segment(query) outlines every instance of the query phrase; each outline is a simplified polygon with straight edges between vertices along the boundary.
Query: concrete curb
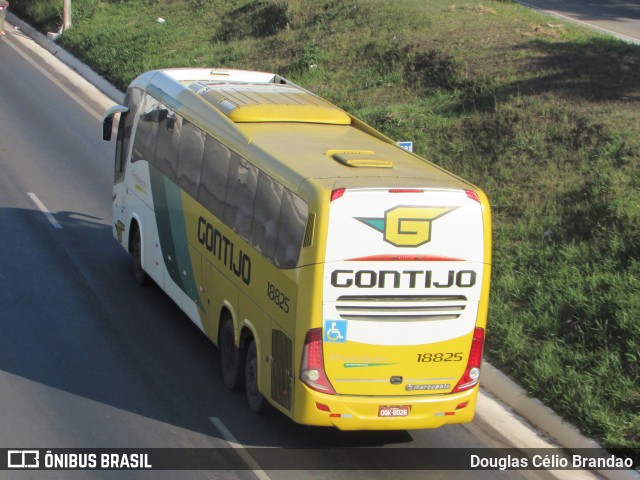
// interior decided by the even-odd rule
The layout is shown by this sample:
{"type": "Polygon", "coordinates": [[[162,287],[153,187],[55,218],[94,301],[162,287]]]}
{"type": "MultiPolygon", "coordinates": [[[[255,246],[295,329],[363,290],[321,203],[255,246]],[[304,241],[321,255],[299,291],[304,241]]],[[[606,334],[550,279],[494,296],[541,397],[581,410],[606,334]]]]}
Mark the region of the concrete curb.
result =
{"type": "MultiPolygon", "coordinates": [[[[487,362],[483,362],[481,382],[483,388],[492,394],[516,413],[536,428],[546,434],[561,446],[568,450],[592,448],[604,450],[602,446],[594,440],[584,436],[577,427],[566,421],[538,399],[529,397],[524,390],[506,375],[487,362]]],[[[640,480],[640,473],[630,470],[608,470],[606,471],[597,471],[598,475],[608,480],[640,480]]]]}
{"type": "MultiPolygon", "coordinates": [[[[495,396],[504,407],[505,405],[540,431],[552,438],[559,445],[567,449],[595,448],[604,450],[597,442],[582,435],[576,427],[565,421],[551,409],[545,406],[537,399],[528,397],[524,390],[504,374],[487,362],[483,362],[482,373],[482,388],[495,396]]],[[[124,94],[96,72],[51,40],[9,12],[7,18],[8,23],[17,27],[26,35],[92,84],[116,103],[123,104],[124,94]]],[[[640,480],[640,473],[630,470],[610,470],[596,472],[602,477],[608,480],[640,480]]],[[[481,390],[481,396],[485,403],[493,401],[481,390]]],[[[477,412],[478,417],[483,417],[483,412],[480,407],[477,412]]],[[[565,478],[559,474],[557,478],[565,478]]],[[[570,470],[564,473],[572,474],[570,470]]]]}

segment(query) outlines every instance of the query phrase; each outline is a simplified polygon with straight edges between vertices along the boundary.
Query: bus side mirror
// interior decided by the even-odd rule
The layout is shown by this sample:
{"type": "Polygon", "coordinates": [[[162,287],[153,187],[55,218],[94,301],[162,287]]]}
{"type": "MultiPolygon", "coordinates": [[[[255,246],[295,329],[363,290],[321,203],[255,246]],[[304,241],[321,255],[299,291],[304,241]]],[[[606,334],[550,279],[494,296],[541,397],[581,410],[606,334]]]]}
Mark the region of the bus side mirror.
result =
{"type": "Polygon", "coordinates": [[[121,105],[115,105],[108,108],[105,113],[103,119],[103,140],[107,141],[111,140],[113,125],[113,120],[116,113],[125,113],[129,111],[129,108],[121,105]]]}

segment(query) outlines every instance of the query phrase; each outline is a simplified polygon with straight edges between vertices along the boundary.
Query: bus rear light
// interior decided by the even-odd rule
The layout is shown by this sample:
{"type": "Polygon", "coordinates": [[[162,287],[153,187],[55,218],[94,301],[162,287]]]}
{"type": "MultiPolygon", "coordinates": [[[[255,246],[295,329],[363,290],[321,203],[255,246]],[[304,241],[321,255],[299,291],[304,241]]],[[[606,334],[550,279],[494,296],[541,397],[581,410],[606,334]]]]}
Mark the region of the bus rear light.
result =
{"type": "Polygon", "coordinates": [[[484,341],[484,328],[476,327],[473,337],[468,362],[464,374],[452,392],[453,393],[464,391],[469,389],[478,384],[480,376],[480,369],[481,365],[484,341]]]}
{"type": "Polygon", "coordinates": [[[318,402],[316,402],[316,406],[317,410],[326,412],[330,412],[330,410],[329,406],[326,405],[318,402]]]}
{"type": "Polygon", "coordinates": [[[480,200],[479,195],[475,192],[470,190],[466,190],[465,192],[468,198],[469,198],[475,201],[480,202],[480,200]]]}
{"type": "Polygon", "coordinates": [[[391,189],[390,188],[389,193],[422,193],[425,191],[422,189],[401,189],[397,188],[395,189],[391,189]]]}
{"type": "Polygon", "coordinates": [[[460,403],[456,406],[455,410],[459,410],[467,407],[469,402],[468,401],[460,403]]]}
{"type": "Polygon", "coordinates": [[[331,202],[340,198],[344,195],[346,189],[344,188],[338,188],[340,189],[333,190],[331,194],[331,202]]]}
{"type": "Polygon", "coordinates": [[[401,255],[391,254],[383,254],[381,255],[375,255],[348,259],[348,261],[432,261],[430,262],[439,261],[463,261],[463,259],[457,258],[433,255],[421,255],[417,254],[409,255],[405,254],[401,255]]]}
{"type": "Polygon", "coordinates": [[[300,375],[300,380],[306,385],[312,389],[321,393],[334,394],[336,393],[328,379],[325,373],[324,366],[322,338],[322,328],[316,328],[308,331],[306,335],[303,348],[300,375]]]}

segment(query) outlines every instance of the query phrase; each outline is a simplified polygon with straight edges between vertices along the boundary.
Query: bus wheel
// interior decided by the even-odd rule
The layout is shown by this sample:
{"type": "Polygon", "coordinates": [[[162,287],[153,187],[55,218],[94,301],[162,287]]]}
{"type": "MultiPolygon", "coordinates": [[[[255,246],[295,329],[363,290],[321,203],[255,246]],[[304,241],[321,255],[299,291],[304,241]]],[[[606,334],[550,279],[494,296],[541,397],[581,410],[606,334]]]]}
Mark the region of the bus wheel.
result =
{"type": "Polygon", "coordinates": [[[244,384],[244,356],[240,350],[235,346],[234,337],[233,323],[231,319],[227,317],[224,321],[220,334],[220,340],[219,342],[221,354],[221,363],[223,379],[225,386],[231,390],[237,390],[244,384]]]}
{"type": "Polygon", "coordinates": [[[263,413],[268,405],[264,397],[260,392],[258,388],[258,363],[256,343],[252,339],[247,351],[245,371],[245,388],[247,400],[251,411],[255,413],[263,413]]]}
{"type": "Polygon", "coordinates": [[[141,239],[139,229],[135,228],[133,232],[132,247],[131,251],[134,261],[134,275],[136,282],[140,285],[145,285],[149,284],[149,277],[142,267],[142,254],[141,239]]]}

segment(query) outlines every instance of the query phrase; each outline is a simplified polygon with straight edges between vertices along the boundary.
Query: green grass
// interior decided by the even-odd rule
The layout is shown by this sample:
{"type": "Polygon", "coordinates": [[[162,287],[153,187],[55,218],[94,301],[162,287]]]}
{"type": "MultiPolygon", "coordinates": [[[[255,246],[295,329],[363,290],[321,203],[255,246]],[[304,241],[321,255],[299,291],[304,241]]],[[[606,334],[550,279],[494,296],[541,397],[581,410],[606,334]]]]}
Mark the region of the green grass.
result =
{"type": "MultiPolygon", "coordinates": [[[[72,27],[59,41],[122,89],[137,75],[152,68],[187,66],[220,66],[275,71],[335,102],[398,140],[414,140],[418,153],[483,187],[492,201],[494,220],[494,264],[487,357],[526,389],[607,447],[626,448],[640,459],[640,183],[640,48],[540,15],[509,1],[337,0],[314,1],[226,0],[76,0],[72,27]]],[[[57,30],[63,0],[25,0],[12,4],[13,9],[43,30],[57,30]]]]}

